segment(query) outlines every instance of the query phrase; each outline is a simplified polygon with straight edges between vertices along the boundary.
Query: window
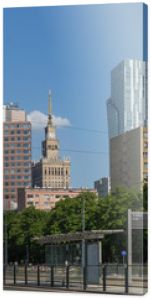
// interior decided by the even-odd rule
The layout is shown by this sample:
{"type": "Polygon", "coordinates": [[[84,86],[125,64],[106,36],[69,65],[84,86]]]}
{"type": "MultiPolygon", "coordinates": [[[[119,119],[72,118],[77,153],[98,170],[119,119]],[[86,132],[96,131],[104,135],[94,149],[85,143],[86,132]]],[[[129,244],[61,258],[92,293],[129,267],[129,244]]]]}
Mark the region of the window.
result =
{"type": "Polygon", "coordinates": [[[24,166],[28,167],[26,166],[30,167],[30,162],[26,162],[25,161],[24,166]]]}
{"type": "Polygon", "coordinates": [[[29,146],[29,143],[25,143],[22,145],[26,148],[30,147],[29,146]]]}
{"type": "Polygon", "coordinates": [[[4,124],[4,128],[7,129],[10,127],[6,124],[4,124]]]}
{"type": "Polygon", "coordinates": [[[8,169],[4,169],[4,174],[9,174],[9,170],[8,169]]]}
{"type": "Polygon", "coordinates": [[[30,152],[30,150],[25,150],[23,151],[25,154],[29,154],[30,152]]]}
{"type": "Polygon", "coordinates": [[[11,124],[10,128],[13,129],[16,127],[14,124],[11,124]]]}
{"type": "Polygon", "coordinates": [[[30,160],[30,156],[24,156],[24,160],[30,160]]]}
{"type": "Polygon", "coordinates": [[[31,201],[27,201],[28,206],[29,205],[33,205],[33,202],[31,201]]]}
{"type": "Polygon", "coordinates": [[[28,141],[29,139],[30,138],[26,136],[23,138],[24,141],[28,141]]]}
{"type": "Polygon", "coordinates": [[[33,194],[29,194],[28,193],[27,198],[33,198],[35,196],[33,194]]]}
{"type": "Polygon", "coordinates": [[[29,134],[31,132],[28,130],[24,130],[24,134],[29,134]]]}
{"type": "Polygon", "coordinates": [[[8,161],[9,159],[8,155],[7,157],[6,155],[4,158],[5,161],[8,161]]]}
{"type": "Polygon", "coordinates": [[[4,137],[4,141],[8,141],[10,139],[8,137],[4,137]]]}
{"type": "Polygon", "coordinates": [[[8,135],[9,133],[9,131],[8,130],[4,130],[4,135],[8,135]]]}
{"type": "Polygon", "coordinates": [[[23,158],[20,156],[16,156],[16,160],[21,160],[23,158]]]}
{"type": "Polygon", "coordinates": [[[9,163],[4,163],[5,168],[6,167],[9,167],[9,163]]]}
{"type": "Polygon", "coordinates": [[[20,154],[22,151],[19,149],[17,149],[16,152],[18,154],[20,154]]]}
{"type": "Polygon", "coordinates": [[[8,154],[9,152],[9,150],[4,150],[4,154],[8,154]]]}

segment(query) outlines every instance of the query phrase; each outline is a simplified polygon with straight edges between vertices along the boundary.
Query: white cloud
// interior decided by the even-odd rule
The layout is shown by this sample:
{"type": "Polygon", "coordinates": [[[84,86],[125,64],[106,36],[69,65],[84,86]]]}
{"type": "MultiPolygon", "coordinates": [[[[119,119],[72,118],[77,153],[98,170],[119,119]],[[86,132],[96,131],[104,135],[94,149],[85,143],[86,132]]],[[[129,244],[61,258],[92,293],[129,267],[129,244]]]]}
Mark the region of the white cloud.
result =
{"type": "MultiPolygon", "coordinates": [[[[39,111],[31,111],[27,116],[27,120],[31,122],[32,124],[32,129],[36,130],[44,128],[46,126],[48,118],[48,116],[44,114],[39,111]]],[[[59,116],[54,116],[53,114],[52,119],[53,125],[57,127],[63,127],[70,126],[70,122],[67,118],[63,118],[59,116]]]]}

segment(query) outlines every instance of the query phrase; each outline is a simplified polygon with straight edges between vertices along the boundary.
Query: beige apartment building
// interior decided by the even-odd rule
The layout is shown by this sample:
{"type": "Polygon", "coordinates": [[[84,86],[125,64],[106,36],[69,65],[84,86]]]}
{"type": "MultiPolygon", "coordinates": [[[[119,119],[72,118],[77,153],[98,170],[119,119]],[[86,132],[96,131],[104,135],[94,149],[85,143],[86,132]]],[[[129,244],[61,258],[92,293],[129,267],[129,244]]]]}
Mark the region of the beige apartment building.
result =
{"type": "Polygon", "coordinates": [[[148,182],[148,137],[147,128],[143,127],[138,127],[138,128],[128,131],[118,136],[114,137],[110,139],[110,165],[111,187],[111,191],[114,192],[117,187],[121,187],[132,188],[138,190],[142,190],[144,182],[148,182]]]}
{"type": "Polygon", "coordinates": [[[17,209],[17,192],[18,188],[27,186],[31,186],[31,123],[26,120],[26,114],[24,110],[19,108],[18,106],[13,103],[8,104],[10,105],[5,105],[3,111],[4,122],[3,125],[3,196],[4,210],[10,210],[17,209]]]}
{"type": "Polygon", "coordinates": [[[69,188],[70,184],[70,159],[68,158],[61,159],[59,155],[59,142],[57,138],[56,137],[56,130],[52,122],[51,101],[51,95],[49,91],[48,102],[48,120],[47,125],[45,128],[45,139],[42,143],[42,158],[37,162],[33,162],[32,167],[32,175],[33,187],[60,188],[69,188]]]}
{"type": "Polygon", "coordinates": [[[67,189],[61,189],[41,188],[21,188],[19,189],[18,190],[18,210],[20,211],[25,208],[32,206],[36,208],[36,209],[45,210],[50,210],[54,208],[57,202],[63,200],[68,197],[72,199],[73,198],[77,197],[80,193],[89,191],[90,192],[95,193],[97,196],[97,191],[94,189],[86,189],[82,188],[78,189],[79,188],[67,189]]]}

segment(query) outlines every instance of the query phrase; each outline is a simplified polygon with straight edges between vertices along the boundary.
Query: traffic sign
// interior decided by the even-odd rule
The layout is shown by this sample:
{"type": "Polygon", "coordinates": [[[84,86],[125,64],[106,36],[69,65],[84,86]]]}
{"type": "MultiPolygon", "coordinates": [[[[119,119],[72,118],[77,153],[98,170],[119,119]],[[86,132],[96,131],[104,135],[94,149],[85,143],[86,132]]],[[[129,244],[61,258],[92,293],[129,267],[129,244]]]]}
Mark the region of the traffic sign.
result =
{"type": "Polygon", "coordinates": [[[127,252],[124,250],[122,250],[121,253],[122,256],[127,256],[127,252]]]}

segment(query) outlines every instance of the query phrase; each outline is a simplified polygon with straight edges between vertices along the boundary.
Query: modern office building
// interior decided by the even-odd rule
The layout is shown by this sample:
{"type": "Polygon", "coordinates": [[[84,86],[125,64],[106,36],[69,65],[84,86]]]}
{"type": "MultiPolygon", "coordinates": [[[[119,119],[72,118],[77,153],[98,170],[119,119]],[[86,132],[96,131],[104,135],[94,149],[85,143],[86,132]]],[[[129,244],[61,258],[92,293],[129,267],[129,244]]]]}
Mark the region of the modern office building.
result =
{"type": "Polygon", "coordinates": [[[110,192],[110,178],[108,177],[103,177],[98,180],[94,182],[94,187],[97,191],[99,196],[102,197],[103,197],[107,196],[110,192]]]}
{"type": "Polygon", "coordinates": [[[123,187],[135,189],[141,191],[143,188],[143,184],[148,181],[148,143],[147,128],[139,127],[138,128],[128,131],[120,135],[110,139],[110,163],[111,185],[111,189],[114,193],[117,187],[123,187]]]}
{"type": "Polygon", "coordinates": [[[62,189],[56,188],[58,189],[44,188],[21,188],[19,189],[18,190],[18,210],[20,211],[25,208],[32,206],[36,208],[36,209],[45,210],[50,210],[54,208],[57,202],[63,200],[68,197],[72,199],[73,198],[77,197],[80,193],[89,191],[90,192],[95,193],[97,196],[97,191],[94,189],[85,189],[79,188],[81,189],[76,188],[70,189],[62,189]]]}
{"type": "Polygon", "coordinates": [[[109,133],[109,139],[122,134],[130,130],[132,130],[141,126],[146,128],[147,124],[147,83],[147,62],[139,60],[135,60],[127,59],[118,64],[111,72],[111,97],[108,99],[107,104],[108,129],[109,133]]]}
{"type": "Polygon", "coordinates": [[[147,62],[145,61],[128,59],[119,63],[111,72],[111,96],[107,103],[107,113],[108,121],[110,165],[111,191],[115,191],[116,187],[120,186],[140,189],[144,180],[147,176],[146,172],[147,168],[147,161],[144,161],[143,151],[145,156],[147,155],[146,150],[143,150],[143,143],[147,144],[147,138],[144,139],[144,135],[147,135],[147,121],[148,117],[147,113],[148,109],[148,91],[147,62]]]}
{"type": "Polygon", "coordinates": [[[3,188],[4,210],[15,209],[17,208],[17,189],[20,187],[31,186],[31,123],[26,120],[26,114],[24,110],[19,108],[18,106],[13,103],[4,106],[3,140],[3,188]]]}
{"type": "Polygon", "coordinates": [[[51,94],[49,91],[48,102],[48,120],[47,125],[45,128],[45,139],[42,143],[42,157],[38,162],[34,162],[32,165],[32,175],[33,187],[60,188],[69,188],[70,182],[70,159],[68,158],[61,159],[59,155],[59,142],[57,138],[56,137],[56,130],[54,126],[52,121],[51,106],[51,94]]]}

